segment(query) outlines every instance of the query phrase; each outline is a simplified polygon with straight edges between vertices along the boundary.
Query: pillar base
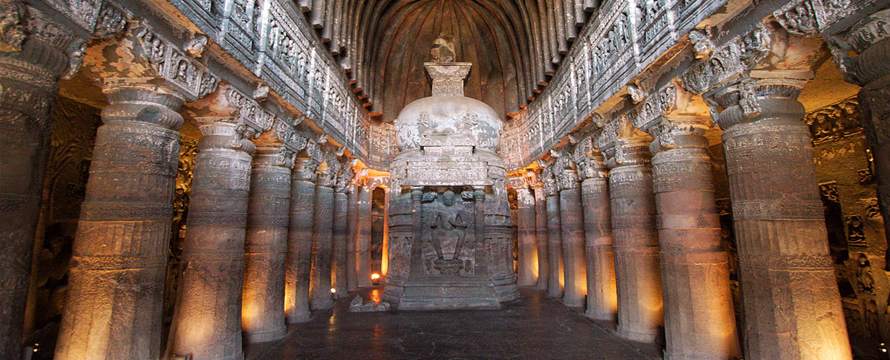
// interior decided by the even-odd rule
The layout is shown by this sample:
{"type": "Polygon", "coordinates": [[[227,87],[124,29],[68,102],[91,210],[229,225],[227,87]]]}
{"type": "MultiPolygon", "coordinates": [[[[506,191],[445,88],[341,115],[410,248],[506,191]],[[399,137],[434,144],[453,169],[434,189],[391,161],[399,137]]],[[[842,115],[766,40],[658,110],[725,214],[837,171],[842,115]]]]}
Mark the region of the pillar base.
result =
{"type": "Polygon", "coordinates": [[[654,343],[658,336],[658,332],[638,332],[630,330],[624,329],[619,325],[616,332],[619,337],[629,340],[638,342],[649,343],[654,343]]]}
{"type": "Polygon", "coordinates": [[[287,324],[291,325],[292,324],[299,324],[309,322],[311,319],[311,313],[307,311],[302,311],[295,313],[290,316],[286,320],[287,324]]]}
{"type": "Polygon", "coordinates": [[[287,333],[286,328],[283,323],[282,326],[273,330],[263,332],[259,333],[245,333],[244,335],[247,342],[252,344],[255,343],[261,343],[274,341],[279,340],[285,337],[287,333]]]}

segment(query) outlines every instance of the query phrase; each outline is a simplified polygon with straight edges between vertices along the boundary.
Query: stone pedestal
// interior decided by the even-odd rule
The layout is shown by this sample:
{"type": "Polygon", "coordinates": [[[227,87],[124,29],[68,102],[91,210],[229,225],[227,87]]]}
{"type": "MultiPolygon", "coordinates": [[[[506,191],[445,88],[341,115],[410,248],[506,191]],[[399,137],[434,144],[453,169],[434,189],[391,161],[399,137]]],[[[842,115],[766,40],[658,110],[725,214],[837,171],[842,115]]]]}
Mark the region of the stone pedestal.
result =
{"type": "Polygon", "coordinates": [[[616,166],[610,171],[609,186],[611,201],[611,217],[614,242],[616,279],[618,291],[618,332],[620,336],[634,341],[651,342],[655,340],[658,334],[658,328],[663,324],[663,309],[657,236],[655,224],[656,212],[652,187],[652,177],[649,161],[648,144],[644,142],[619,140],[616,152],[616,166]]]}
{"type": "Polygon", "coordinates": [[[612,232],[611,227],[610,198],[609,197],[607,171],[603,163],[602,155],[597,153],[582,164],[581,174],[584,179],[581,187],[584,218],[584,229],[587,265],[587,307],[585,313],[587,317],[596,320],[615,321],[618,307],[612,232]]]}
{"type": "Polygon", "coordinates": [[[526,187],[520,187],[515,189],[516,191],[518,204],[516,224],[518,229],[518,245],[519,259],[518,286],[533,286],[537,283],[538,277],[538,267],[535,220],[535,199],[530,189],[526,187]]]}
{"type": "Polygon", "coordinates": [[[3,5],[5,24],[0,45],[4,50],[0,55],[0,140],[3,152],[0,156],[0,237],[4,248],[0,257],[0,358],[20,358],[22,351],[22,334],[31,268],[32,252],[40,208],[41,194],[48,150],[50,129],[50,108],[56,98],[58,77],[68,67],[68,57],[64,51],[74,39],[72,34],[59,34],[57,25],[44,23],[49,19],[38,18],[39,12],[16,0],[3,5]]]}
{"type": "Polygon", "coordinates": [[[182,255],[184,266],[180,282],[180,293],[177,300],[169,341],[170,354],[191,356],[196,359],[242,359],[241,307],[245,236],[252,155],[255,146],[245,138],[251,135],[247,130],[234,123],[214,121],[202,124],[200,128],[203,135],[196,160],[188,218],[188,232],[184,242],[182,255]]]}
{"type": "Polygon", "coordinates": [[[176,96],[135,88],[120,88],[109,91],[109,104],[102,112],[103,125],[98,129],[88,183],[75,241],[66,304],[55,354],[56,359],[113,358],[160,358],[165,269],[171,232],[172,203],[176,176],[179,141],[178,129],[183,123],[178,111],[183,100],[176,96]]]}
{"type": "Polygon", "coordinates": [[[372,190],[366,185],[359,188],[357,209],[356,252],[356,263],[357,287],[371,287],[371,282],[370,278],[371,274],[370,254],[371,230],[372,221],[371,214],[372,209],[371,192],[372,190]]]}
{"type": "Polygon", "coordinates": [[[315,201],[315,172],[317,165],[313,160],[305,157],[298,157],[295,161],[292,181],[291,194],[290,219],[285,266],[285,283],[284,306],[287,324],[307,322],[310,318],[309,296],[310,282],[311,256],[315,201]]]}
{"type": "Polygon", "coordinates": [[[720,235],[721,229],[715,203],[713,177],[710,158],[707,152],[708,143],[701,131],[691,125],[668,123],[656,142],[661,149],[652,159],[656,202],[658,214],[658,236],[661,252],[662,282],[664,289],[664,316],[666,343],[665,357],[671,359],[728,359],[740,356],[729,278],[728,257],[721,247],[720,235]]]}
{"type": "Polygon", "coordinates": [[[548,288],[549,278],[550,277],[549,256],[548,228],[547,227],[548,221],[546,205],[546,194],[540,183],[532,187],[535,203],[535,238],[538,256],[538,277],[535,289],[544,291],[548,288]]]}
{"type": "Polygon", "coordinates": [[[564,261],[564,286],[563,303],[569,307],[584,307],[587,290],[586,263],[585,252],[584,216],[581,201],[581,189],[576,170],[572,169],[560,169],[559,182],[560,189],[559,198],[559,205],[563,263],[564,261]]]}
{"type": "Polygon", "coordinates": [[[348,198],[345,187],[334,192],[333,223],[333,256],[332,260],[333,278],[333,285],[336,297],[345,297],[348,291],[347,284],[347,271],[346,267],[347,257],[347,250],[346,246],[348,235],[347,231],[348,227],[348,198]]]}
{"type": "Polygon", "coordinates": [[[745,356],[757,359],[849,359],[851,354],[839,293],[829,252],[823,210],[813,164],[813,149],[808,128],[802,121],[805,109],[797,99],[800,84],[779,85],[778,81],[765,81],[761,86],[751,79],[710,94],[721,106],[718,122],[722,128],[738,253],[745,319],[745,356]]]}
{"type": "Polygon", "coordinates": [[[548,278],[547,296],[553,298],[561,298],[563,294],[564,276],[564,265],[562,253],[562,236],[558,188],[552,176],[545,175],[544,182],[546,197],[547,240],[548,247],[547,250],[549,267],[548,278]]]}
{"type": "Polygon", "coordinates": [[[347,220],[346,247],[347,258],[345,265],[348,291],[355,291],[358,287],[358,282],[356,262],[357,261],[356,250],[356,242],[357,238],[356,234],[357,228],[358,206],[358,189],[353,184],[347,192],[347,220]]]}
{"type": "Polygon", "coordinates": [[[251,189],[248,207],[248,218],[245,249],[245,265],[242,304],[241,325],[247,341],[251,343],[265,342],[280,339],[286,334],[286,326],[284,316],[284,266],[287,244],[291,194],[291,167],[293,163],[293,154],[280,145],[259,147],[253,162],[253,170],[251,174],[251,189]]]}
{"type": "Polygon", "coordinates": [[[333,307],[333,301],[331,291],[331,265],[333,253],[333,229],[334,195],[333,185],[334,179],[330,169],[325,168],[323,164],[318,173],[318,179],[316,185],[314,220],[312,243],[312,256],[310,294],[310,306],[312,310],[326,310],[333,307]]]}

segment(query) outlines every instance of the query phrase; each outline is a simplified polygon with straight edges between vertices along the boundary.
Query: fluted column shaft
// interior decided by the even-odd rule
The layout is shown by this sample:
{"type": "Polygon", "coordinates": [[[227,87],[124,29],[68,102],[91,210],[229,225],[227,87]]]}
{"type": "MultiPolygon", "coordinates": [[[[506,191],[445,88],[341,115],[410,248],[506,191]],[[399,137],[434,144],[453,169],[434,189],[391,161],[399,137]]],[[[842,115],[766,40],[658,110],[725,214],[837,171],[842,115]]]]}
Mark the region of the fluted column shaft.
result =
{"type": "Polygon", "coordinates": [[[172,208],[179,143],[178,129],[183,123],[178,111],[183,101],[178,97],[143,89],[123,88],[113,90],[109,95],[110,104],[102,112],[103,125],[98,129],[86,192],[74,245],[67,297],[55,357],[59,359],[156,358],[160,357],[164,282],[168,245],[170,240],[172,208]]]}
{"type": "Polygon", "coordinates": [[[314,221],[312,243],[312,257],[310,293],[310,306],[312,310],[323,310],[330,309],[333,305],[333,300],[331,294],[331,265],[333,253],[333,222],[334,200],[333,180],[328,168],[319,171],[316,186],[316,204],[314,214],[314,221]]]}
{"type": "Polygon", "coordinates": [[[333,287],[338,297],[346,296],[348,290],[347,285],[347,273],[346,269],[347,255],[347,250],[346,248],[348,235],[347,231],[348,227],[348,197],[344,190],[334,192],[333,225],[333,256],[332,260],[333,278],[333,287]]]}
{"type": "Polygon", "coordinates": [[[248,342],[255,343],[281,339],[286,333],[286,326],[284,316],[284,267],[287,245],[291,191],[291,184],[293,155],[281,145],[259,147],[253,162],[245,250],[245,266],[242,299],[242,328],[248,342]]]}
{"type": "Polygon", "coordinates": [[[310,283],[311,255],[315,202],[315,171],[316,165],[313,160],[305,157],[298,157],[295,161],[292,181],[289,229],[285,265],[285,302],[284,306],[287,323],[291,324],[305,322],[310,319],[309,295],[310,283]]]}
{"type": "Polygon", "coordinates": [[[664,290],[664,318],[666,333],[666,359],[722,359],[735,358],[740,356],[729,279],[728,256],[721,246],[720,235],[721,229],[716,207],[710,157],[707,152],[708,143],[701,131],[688,125],[679,124],[659,136],[658,140],[662,149],[653,158],[654,189],[658,214],[658,236],[661,252],[662,282],[664,290]]]}
{"type": "Polygon", "coordinates": [[[371,231],[371,213],[372,209],[371,194],[371,189],[367,186],[362,186],[359,191],[357,209],[357,216],[356,265],[357,281],[358,287],[367,287],[371,286],[371,282],[370,278],[371,272],[370,253],[371,231]]]}
{"type": "Polygon", "coordinates": [[[535,285],[538,279],[538,265],[536,239],[535,216],[535,199],[530,189],[526,187],[515,188],[518,202],[517,216],[518,240],[519,263],[518,286],[531,286],[535,285]]]}
{"type": "Polygon", "coordinates": [[[538,278],[534,289],[541,290],[546,290],[548,286],[550,274],[549,259],[549,253],[548,230],[547,226],[548,222],[546,203],[546,195],[542,186],[533,186],[532,190],[535,202],[535,239],[538,255],[538,278]]]}
{"type": "Polygon", "coordinates": [[[655,224],[656,211],[652,189],[652,175],[649,162],[650,155],[645,143],[619,141],[617,148],[618,165],[611,170],[609,181],[611,217],[614,242],[616,279],[618,291],[618,335],[631,340],[647,342],[654,341],[663,322],[663,309],[657,236],[655,224]]]}
{"type": "Polygon", "coordinates": [[[44,17],[37,18],[38,11],[18,1],[4,2],[4,35],[0,41],[3,50],[0,54],[0,143],[4,153],[0,154],[0,220],[0,237],[3,248],[0,257],[0,358],[20,358],[22,350],[22,335],[31,269],[32,252],[41,204],[41,194],[49,145],[50,125],[50,109],[55,100],[59,76],[68,66],[68,58],[64,51],[72,39],[66,39],[55,32],[32,28],[42,26],[54,29],[58,25],[44,25],[49,20],[44,17]]]}
{"type": "Polygon", "coordinates": [[[600,155],[596,160],[591,159],[588,166],[590,174],[585,174],[582,184],[582,198],[584,218],[584,229],[587,265],[587,306],[585,316],[597,320],[615,321],[618,305],[612,232],[611,225],[610,203],[607,174],[600,155]]]}
{"type": "Polygon", "coordinates": [[[546,200],[547,231],[548,247],[549,266],[547,296],[554,298],[561,298],[563,294],[564,276],[564,265],[562,253],[562,240],[559,196],[555,193],[547,195],[546,200]]]}
{"type": "Polygon", "coordinates": [[[356,254],[356,239],[358,206],[357,202],[358,198],[358,189],[352,185],[350,189],[347,193],[347,222],[346,247],[347,257],[345,266],[346,270],[347,286],[348,291],[353,291],[358,288],[357,271],[356,263],[357,259],[356,254]]]}
{"type": "Polygon", "coordinates": [[[585,243],[583,210],[581,200],[581,189],[576,170],[572,169],[565,169],[560,176],[559,206],[562,247],[562,254],[564,265],[564,293],[562,298],[564,305],[571,307],[583,307],[587,291],[586,262],[584,249],[585,243]]]}
{"type": "Polygon", "coordinates": [[[745,355],[753,359],[848,359],[851,355],[839,293],[829,252],[823,210],[816,179],[811,138],[807,127],[802,121],[804,107],[797,101],[798,85],[779,86],[774,83],[759,85],[746,83],[724,89],[713,96],[723,106],[717,122],[724,130],[723,137],[738,252],[745,319],[745,355]]]}
{"type": "Polygon", "coordinates": [[[202,135],[196,160],[188,218],[188,232],[183,244],[183,261],[185,267],[181,276],[180,291],[176,304],[170,338],[170,354],[189,355],[197,359],[242,359],[241,299],[244,265],[244,249],[253,144],[240,133],[239,125],[220,121],[200,125],[202,135]]]}

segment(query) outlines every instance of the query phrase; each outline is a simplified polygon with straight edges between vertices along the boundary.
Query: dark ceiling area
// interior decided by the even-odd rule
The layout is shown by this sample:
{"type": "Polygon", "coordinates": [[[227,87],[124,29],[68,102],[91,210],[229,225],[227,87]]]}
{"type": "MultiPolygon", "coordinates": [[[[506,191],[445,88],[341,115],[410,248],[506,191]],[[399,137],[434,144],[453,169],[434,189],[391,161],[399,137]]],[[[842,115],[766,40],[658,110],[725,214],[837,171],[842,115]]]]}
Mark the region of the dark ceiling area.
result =
{"type": "Polygon", "coordinates": [[[466,85],[466,96],[484,101],[502,115],[517,111],[540,92],[555,71],[581,27],[598,4],[597,0],[298,0],[308,19],[318,31],[322,39],[349,75],[354,92],[374,115],[388,122],[395,119],[402,107],[414,100],[430,95],[430,83],[422,64],[430,59],[429,51],[436,37],[445,35],[453,38],[457,61],[474,63],[466,85]]]}

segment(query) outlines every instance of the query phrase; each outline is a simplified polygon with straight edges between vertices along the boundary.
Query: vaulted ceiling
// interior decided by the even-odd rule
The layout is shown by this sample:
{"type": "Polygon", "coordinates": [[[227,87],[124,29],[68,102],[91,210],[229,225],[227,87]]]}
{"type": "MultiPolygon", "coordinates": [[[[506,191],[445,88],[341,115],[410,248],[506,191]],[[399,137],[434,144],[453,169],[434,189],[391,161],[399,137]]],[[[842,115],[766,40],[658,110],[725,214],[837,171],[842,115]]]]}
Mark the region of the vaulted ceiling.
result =
{"type": "Polygon", "coordinates": [[[430,85],[422,64],[430,59],[429,53],[433,40],[444,34],[454,37],[456,52],[455,60],[474,63],[466,88],[466,95],[484,101],[503,115],[516,111],[536,95],[552,76],[578,32],[600,0],[297,0],[331,52],[340,62],[351,78],[353,90],[372,112],[386,121],[392,121],[404,105],[416,99],[430,95],[430,85]]]}

